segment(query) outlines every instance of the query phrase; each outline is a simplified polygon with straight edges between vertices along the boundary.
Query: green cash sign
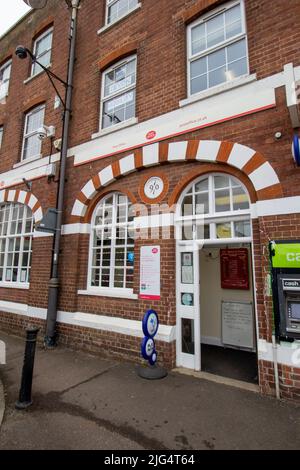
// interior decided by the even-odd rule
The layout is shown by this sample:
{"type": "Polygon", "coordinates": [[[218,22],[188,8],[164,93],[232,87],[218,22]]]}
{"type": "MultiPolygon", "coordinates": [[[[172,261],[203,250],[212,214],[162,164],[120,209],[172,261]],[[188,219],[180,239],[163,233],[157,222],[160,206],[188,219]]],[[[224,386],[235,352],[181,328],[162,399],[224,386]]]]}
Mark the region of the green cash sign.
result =
{"type": "Polygon", "coordinates": [[[272,243],[271,248],[274,254],[272,257],[272,264],[273,268],[300,268],[300,243],[294,243],[280,244],[272,243]]]}

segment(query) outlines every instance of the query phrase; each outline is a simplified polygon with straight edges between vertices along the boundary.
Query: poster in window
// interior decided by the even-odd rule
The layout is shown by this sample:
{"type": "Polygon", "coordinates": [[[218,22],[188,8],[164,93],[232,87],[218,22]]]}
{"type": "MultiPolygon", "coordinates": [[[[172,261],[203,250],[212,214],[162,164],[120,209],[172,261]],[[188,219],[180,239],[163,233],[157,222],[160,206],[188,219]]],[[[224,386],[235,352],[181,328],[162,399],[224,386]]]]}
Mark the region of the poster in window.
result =
{"type": "Polygon", "coordinates": [[[248,250],[245,248],[238,249],[220,249],[221,271],[221,285],[222,289],[230,289],[245,290],[249,290],[250,287],[249,282],[249,259],[248,250]]]}
{"type": "Polygon", "coordinates": [[[139,298],[149,300],[160,300],[160,246],[142,246],[140,254],[140,293],[139,298]]]}

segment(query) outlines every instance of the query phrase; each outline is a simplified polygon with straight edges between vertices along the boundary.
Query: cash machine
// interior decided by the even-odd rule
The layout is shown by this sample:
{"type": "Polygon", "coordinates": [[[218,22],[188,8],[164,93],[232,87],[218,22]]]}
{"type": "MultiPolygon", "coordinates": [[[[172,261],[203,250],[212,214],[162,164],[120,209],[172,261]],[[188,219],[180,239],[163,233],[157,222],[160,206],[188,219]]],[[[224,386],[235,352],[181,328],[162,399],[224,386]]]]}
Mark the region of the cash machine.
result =
{"type": "Polygon", "coordinates": [[[272,285],[276,335],[278,339],[289,341],[300,340],[300,240],[291,241],[279,240],[270,242],[270,254],[272,270],[272,285]]]}

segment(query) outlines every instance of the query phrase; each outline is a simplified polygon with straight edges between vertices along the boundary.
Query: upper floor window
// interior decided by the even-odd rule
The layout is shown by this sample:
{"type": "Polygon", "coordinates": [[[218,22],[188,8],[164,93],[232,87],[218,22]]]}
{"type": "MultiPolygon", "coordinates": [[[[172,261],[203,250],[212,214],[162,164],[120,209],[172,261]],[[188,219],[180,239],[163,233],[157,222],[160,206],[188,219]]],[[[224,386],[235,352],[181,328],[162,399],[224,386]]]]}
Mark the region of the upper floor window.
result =
{"type": "Polygon", "coordinates": [[[44,123],[45,105],[40,105],[28,112],[25,117],[24,133],[23,140],[22,156],[22,160],[25,160],[29,158],[37,157],[41,155],[41,145],[42,143],[38,136],[38,129],[43,126],[44,123]]]}
{"type": "Polygon", "coordinates": [[[0,126],[0,148],[1,150],[3,135],[3,126],[0,126]]]}
{"type": "Polygon", "coordinates": [[[30,278],[33,228],[33,217],[30,208],[24,205],[11,203],[0,206],[0,282],[17,283],[28,283],[30,278]]]}
{"type": "MultiPolygon", "coordinates": [[[[36,58],[44,67],[48,67],[50,65],[51,59],[52,38],[53,34],[53,30],[54,29],[50,28],[42,34],[35,40],[34,45],[33,53],[36,58]]],[[[31,76],[35,75],[39,73],[43,70],[35,61],[32,65],[31,76]]]]}
{"type": "Polygon", "coordinates": [[[124,16],[132,10],[138,5],[138,0],[107,0],[107,4],[106,23],[108,24],[112,23],[116,21],[120,18],[124,16]]]}
{"type": "Polygon", "coordinates": [[[9,83],[11,71],[11,64],[12,64],[11,60],[7,60],[1,67],[0,65],[0,100],[6,97],[8,94],[9,83]]]}
{"type": "Polygon", "coordinates": [[[105,71],[103,76],[102,87],[101,118],[101,128],[104,129],[128,120],[135,117],[136,87],[136,56],[127,59],[105,71]]]}
{"type": "Polygon", "coordinates": [[[188,68],[189,96],[233,80],[249,73],[247,43],[245,13],[243,0],[229,3],[215,11],[206,15],[195,22],[188,27],[188,68]]]}
{"type": "Polygon", "coordinates": [[[130,203],[126,195],[118,193],[111,193],[102,200],[95,209],[92,221],[90,256],[89,285],[93,288],[110,288],[133,289],[133,264],[134,242],[130,229],[133,228],[133,217],[130,213],[130,203]]]}

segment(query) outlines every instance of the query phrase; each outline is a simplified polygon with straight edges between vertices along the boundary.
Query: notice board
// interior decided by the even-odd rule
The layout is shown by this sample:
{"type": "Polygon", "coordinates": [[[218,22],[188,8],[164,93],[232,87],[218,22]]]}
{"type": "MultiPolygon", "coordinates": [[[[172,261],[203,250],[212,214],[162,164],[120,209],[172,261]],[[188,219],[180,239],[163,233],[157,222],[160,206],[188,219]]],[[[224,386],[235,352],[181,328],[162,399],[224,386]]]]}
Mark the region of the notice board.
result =
{"type": "Polygon", "coordinates": [[[254,330],[253,307],[252,302],[245,302],[223,301],[222,304],[222,341],[224,345],[232,346],[254,350],[255,349],[254,342],[254,330]]]}
{"type": "Polygon", "coordinates": [[[140,293],[139,298],[149,300],[160,300],[160,246],[142,246],[140,253],[140,293]]]}
{"type": "Polygon", "coordinates": [[[249,274],[248,255],[248,251],[245,247],[240,249],[220,249],[221,271],[221,285],[222,289],[230,289],[249,290],[249,274]]]}

